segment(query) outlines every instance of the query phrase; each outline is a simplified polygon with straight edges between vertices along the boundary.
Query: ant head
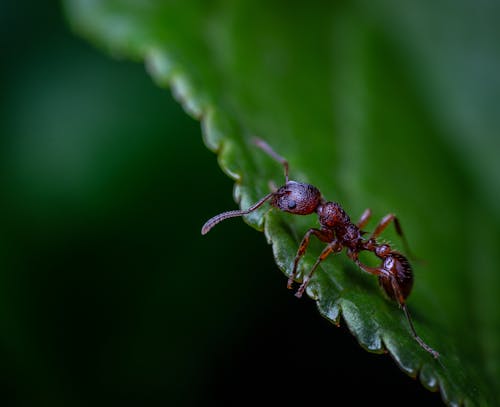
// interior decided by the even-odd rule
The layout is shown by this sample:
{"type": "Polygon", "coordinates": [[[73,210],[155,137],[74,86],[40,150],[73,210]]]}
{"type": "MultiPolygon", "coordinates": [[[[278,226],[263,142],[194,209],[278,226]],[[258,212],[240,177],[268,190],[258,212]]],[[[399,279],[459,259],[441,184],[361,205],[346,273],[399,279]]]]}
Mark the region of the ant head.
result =
{"type": "Polygon", "coordinates": [[[315,187],[309,184],[301,183],[294,181],[288,181],[284,186],[280,187],[277,191],[272,194],[271,203],[272,206],[289,213],[301,215],[306,215],[315,212],[322,199],[320,191],[315,187]]]}
{"type": "Polygon", "coordinates": [[[259,139],[255,139],[254,143],[270,156],[283,165],[285,172],[285,185],[265,196],[249,208],[245,210],[237,210],[224,212],[208,220],[204,225],[201,232],[203,235],[209,232],[212,228],[223,220],[248,214],[256,210],[268,201],[274,207],[286,212],[294,214],[305,215],[313,213],[322,202],[321,194],[317,188],[311,185],[288,180],[288,162],[274,151],[267,143],[259,139]]]}

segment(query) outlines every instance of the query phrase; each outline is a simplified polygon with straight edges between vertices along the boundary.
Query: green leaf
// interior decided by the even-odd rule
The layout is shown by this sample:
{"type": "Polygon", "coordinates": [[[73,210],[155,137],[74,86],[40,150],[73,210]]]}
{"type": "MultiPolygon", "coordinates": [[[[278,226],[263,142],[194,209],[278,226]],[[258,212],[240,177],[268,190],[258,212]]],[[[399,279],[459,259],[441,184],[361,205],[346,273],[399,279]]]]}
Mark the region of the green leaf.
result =
{"type": "MultiPolygon", "coordinates": [[[[498,380],[500,373],[500,274],[496,270],[499,260],[500,182],[498,94],[500,61],[496,41],[500,37],[495,19],[497,6],[477,3],[474,7],[465,2],[402,4],[384,1],[302,7],[294,3],[268,2],[191,2],[66,0],[66,10],[75,29],[114,54],[143,61],[159,85],[170,87],[187,112],[201,121],[206,145],[217,153],[222,169],[236,181],[235,198],[245,209],[269,192],[269,180],[280,186],[283,181],[282,168],[250,143],[253,134],[262,137],[290,162],[292,178],[317,185],[327,199],[338,201],[355,220],[369,206],[377,220],[390,211],[398,214],[413,251],[426,262],[414,264],[416,282],[408,303],[419,335],[442,355],[436,361],[413,340],[403,314],[396,305],[383,297],[374,278],[359,271],[341,255],[324,262],[308,287],[308,294],[317,301],[320,314],[338,324],[341,316],[362,347],[373,352],[388,351],[403,371],[419,379],[428,389],[441,391],[444,401],[451,405],[491,405],[500,403],[498,380]]],[[[318,223],[313,216],[295,217],[265,208],[245,217],[248,224],[265,231],[279,267],[288,274],[303,232],[318,223]]],[[[322,247],[314,243],[303,261],[301,271],[309,268],[322,247]]],[[[393,231],[384,233],[396,246],[399,242],[393,231]]]]}

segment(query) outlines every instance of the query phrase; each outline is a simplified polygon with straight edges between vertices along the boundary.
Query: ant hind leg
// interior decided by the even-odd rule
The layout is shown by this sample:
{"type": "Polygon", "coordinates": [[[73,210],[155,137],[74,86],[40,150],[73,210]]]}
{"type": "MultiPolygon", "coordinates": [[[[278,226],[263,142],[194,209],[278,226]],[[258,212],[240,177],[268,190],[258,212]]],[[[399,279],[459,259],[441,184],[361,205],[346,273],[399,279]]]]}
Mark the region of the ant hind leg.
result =
{"type": "Polygon", "coordinates": [[[415,259],[415,257],[410,249],[408,242],[404,234],[399,220],[395,214],[391,213],[385,216],[384,216],[375,229],[371,235],[369,239],[377,239],[384,230],[388,227],[391,222],[393,222],[398,235],[401,239],[403,243],[406,252],[410,258],[415,259]]]}
{"type": "Polygon", "coordinates": [[[441,355],[428,345],[417,333],[413,324],[408,308],[407,308],[404,296],[396,279],[392,276],[387,275],[383,268],[375,267],[370,267],[363,264],[356,259],[355,262],[361,269],[368,273],[379,276],[379,278],[390,279],[392,289],[392,293],[388,292],[386,286],[382,284],[382,288],[386,291],[387,295],[396,301],[404,313],[410,329],[413,338],[423,349],[429,353],[436,359],[441,355]]]}
{"type": "Polygon", "coordinates": [[[360,218],[357,224],[356,225],[359,229],[363,229],[366,225],[371,217],[372,214],[371,209],[367,208],[363,213],[360,218]]]}
{"type": "Polygon", "coordinates": [[[398,283],[395,278],[391,277],[392,288],[395,294],[395,298],[398,304],[403,311],[405,315],[407,321],[410,328],[411,333],[416,342],[426,351],[432,355],[435,359],[439,358],[440,354],[426,343],[424,341],[417,333],[413,324],[410,314],[403,296],[398,283]]]}

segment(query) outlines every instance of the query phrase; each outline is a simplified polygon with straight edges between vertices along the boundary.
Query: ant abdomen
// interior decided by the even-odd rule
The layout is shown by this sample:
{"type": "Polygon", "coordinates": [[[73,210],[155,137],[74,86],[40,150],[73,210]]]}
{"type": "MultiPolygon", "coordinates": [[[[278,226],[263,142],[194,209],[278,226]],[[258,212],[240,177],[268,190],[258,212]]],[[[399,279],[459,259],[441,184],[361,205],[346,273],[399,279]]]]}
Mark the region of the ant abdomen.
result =
{"type": "Polygon", "coordinates": [[[413,273],[410,263],[401,253],[393,252],[383,260],[382,269],[386,272],[379,275],[379,283],[382,288],[388,297],[396,301],[401,304],[405,302],[412,289],[413,283],[413,273]],[[394,278],[396,284],[392,283],[394,278]]]}

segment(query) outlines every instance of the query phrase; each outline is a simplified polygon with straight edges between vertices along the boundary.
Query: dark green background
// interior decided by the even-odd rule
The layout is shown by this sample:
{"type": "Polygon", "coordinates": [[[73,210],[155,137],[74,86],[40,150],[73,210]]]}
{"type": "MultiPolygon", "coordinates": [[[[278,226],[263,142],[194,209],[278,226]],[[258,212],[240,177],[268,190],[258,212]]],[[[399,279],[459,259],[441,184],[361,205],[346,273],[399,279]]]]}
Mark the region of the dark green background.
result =
{"type": "Polygon", "coordinates": [[[286,278],[278,271],[264,237],[237,219],[220,226],[204,238],[200,234],[202,222],[219,211],[236,208],[232,198],[232,182],[217,168],[216,157],[203,146],[199,125],[184,113],[167,90],[156,88],[140,64],[111,59],[71,33],[64,21],[60,7],[32,1],[22,5],[4,1],[0,7],[1,38],[0,163],[0,396],[3,406],[67,405],[230,405],[276,399],[280,404],[333,405],[346,398],[352,403],[383,402],[387,405],[415,404],[440,405],[440,395],[428,392],[416,381],[401,373],[389,356],[372,355],[362,350],[344,327],[338,329],[319,316],[311,299],[298,300],[286,288],[286,278]]]}

